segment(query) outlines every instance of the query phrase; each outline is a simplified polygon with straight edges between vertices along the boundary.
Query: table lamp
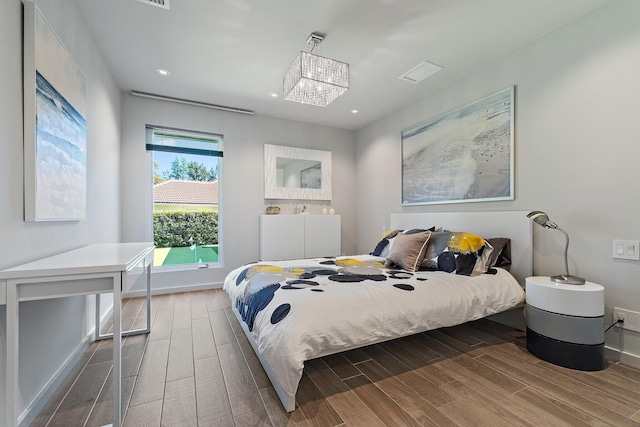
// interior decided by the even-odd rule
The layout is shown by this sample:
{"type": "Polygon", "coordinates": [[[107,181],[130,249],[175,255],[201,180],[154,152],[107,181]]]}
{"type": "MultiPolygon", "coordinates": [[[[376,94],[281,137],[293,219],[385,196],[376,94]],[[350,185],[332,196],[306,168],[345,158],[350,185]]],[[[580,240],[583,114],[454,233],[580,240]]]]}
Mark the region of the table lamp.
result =
{"type": "Polygon", "coordinates": [[[526,215],[530,219],[535,223],[545,228],[555,229],[563,232],[566,238],[566,242],[564,254],[565,273],[551,277],[551,280],[558,283],[576,285],[582,285],[585,283],[585,279],[575,276],[569,274],[568,265],[568,255],[569,237],[566,231],[558,227],[558,225],[550,220],[546,213],[539,211],[533,211],[526,215]]]}

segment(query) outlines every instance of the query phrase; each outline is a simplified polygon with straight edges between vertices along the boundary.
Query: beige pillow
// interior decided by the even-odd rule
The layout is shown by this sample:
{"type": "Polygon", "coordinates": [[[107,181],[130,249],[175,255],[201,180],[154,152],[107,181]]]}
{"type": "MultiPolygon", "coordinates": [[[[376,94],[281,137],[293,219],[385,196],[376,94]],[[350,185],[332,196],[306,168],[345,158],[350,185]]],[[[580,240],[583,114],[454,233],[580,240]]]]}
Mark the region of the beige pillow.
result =
{"type": "Polygon", "coordinates": [[[387,268],[396,265],[405,270],[414,272],[419,269],[426,253],[427,243],[431,234],[430,230],[418,233],[408,234],[399,233],[396,237],[393,245],[387,258],[386,264],[387,268]]]}

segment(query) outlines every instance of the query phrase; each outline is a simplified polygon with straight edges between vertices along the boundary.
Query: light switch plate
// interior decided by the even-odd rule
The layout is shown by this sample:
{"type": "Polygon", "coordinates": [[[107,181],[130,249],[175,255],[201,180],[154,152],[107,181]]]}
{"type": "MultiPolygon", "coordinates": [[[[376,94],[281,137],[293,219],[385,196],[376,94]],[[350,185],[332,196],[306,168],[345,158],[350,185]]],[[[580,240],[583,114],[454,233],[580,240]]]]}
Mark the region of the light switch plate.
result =
{"type": "Polygon", "coordinates": [[[618,259],[636,260],[640,260],[640,241],[628,240],[613,240],[612,253],[612,257],[618,259]]]}

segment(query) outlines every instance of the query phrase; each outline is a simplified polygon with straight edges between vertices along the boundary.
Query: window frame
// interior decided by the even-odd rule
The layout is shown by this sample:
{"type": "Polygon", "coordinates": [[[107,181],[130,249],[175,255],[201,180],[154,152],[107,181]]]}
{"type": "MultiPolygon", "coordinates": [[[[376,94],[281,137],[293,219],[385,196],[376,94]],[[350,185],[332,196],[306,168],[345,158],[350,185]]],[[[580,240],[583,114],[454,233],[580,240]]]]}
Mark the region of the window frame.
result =
{"type": "Polygon", "coordinates": [[[149,227],[149,238],[153,243],[153,215],[154,211],[153,194],[153,183],[154,163],[153,151],[163,151],[182,152],[186,154],[213,155],[204,153],[211,153],[218,157],[218,253],[218,261],[206,263],[178,264],[164,266],[162,265],[152,267],[158,272],[172,272],[191,271],[224,267],[223,204],[223,181],[222,177],[224,172],[224,135],[217,133],[200,131],[196,131],[157,125],[151,125],[147,124],[145,127],[145,150],[149,154],[151,190],[151,214],[148,219],[149,227]],[[198,139],[209,140],[218,144],[217,150],[204,150],[195,148],[177,149],[168,150],[155,148],[150,148],[162,146],[153,142],[153,138],[156,132],[164,132],[171,136],[171,134],[198,139]]]}

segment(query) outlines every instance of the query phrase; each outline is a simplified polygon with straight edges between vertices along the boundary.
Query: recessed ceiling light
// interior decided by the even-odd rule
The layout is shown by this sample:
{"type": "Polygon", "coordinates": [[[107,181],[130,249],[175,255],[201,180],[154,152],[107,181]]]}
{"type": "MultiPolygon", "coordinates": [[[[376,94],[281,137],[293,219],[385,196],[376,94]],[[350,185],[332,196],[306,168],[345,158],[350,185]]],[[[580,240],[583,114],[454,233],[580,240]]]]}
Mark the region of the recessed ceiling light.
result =
{"type": "Polygon", "coordinates": [[[277,98],[281,95],[278,94],[280,93],[273,92],[269,93],[269,96],[273,98],[277,98]]]}
{"type": "Polygon", "coordinates": [[[170,74],[171,73],[167,70],[162,68],[158,68],[154,71],[156,71],[156,73],[162,76],[169,76],[170,74]]]}
{"type": "Polygon", "coordinates": [[[359,112],[359,110],[357,109],[352,109],[351,112],[353,114],[358,114],[359,112]]]}

